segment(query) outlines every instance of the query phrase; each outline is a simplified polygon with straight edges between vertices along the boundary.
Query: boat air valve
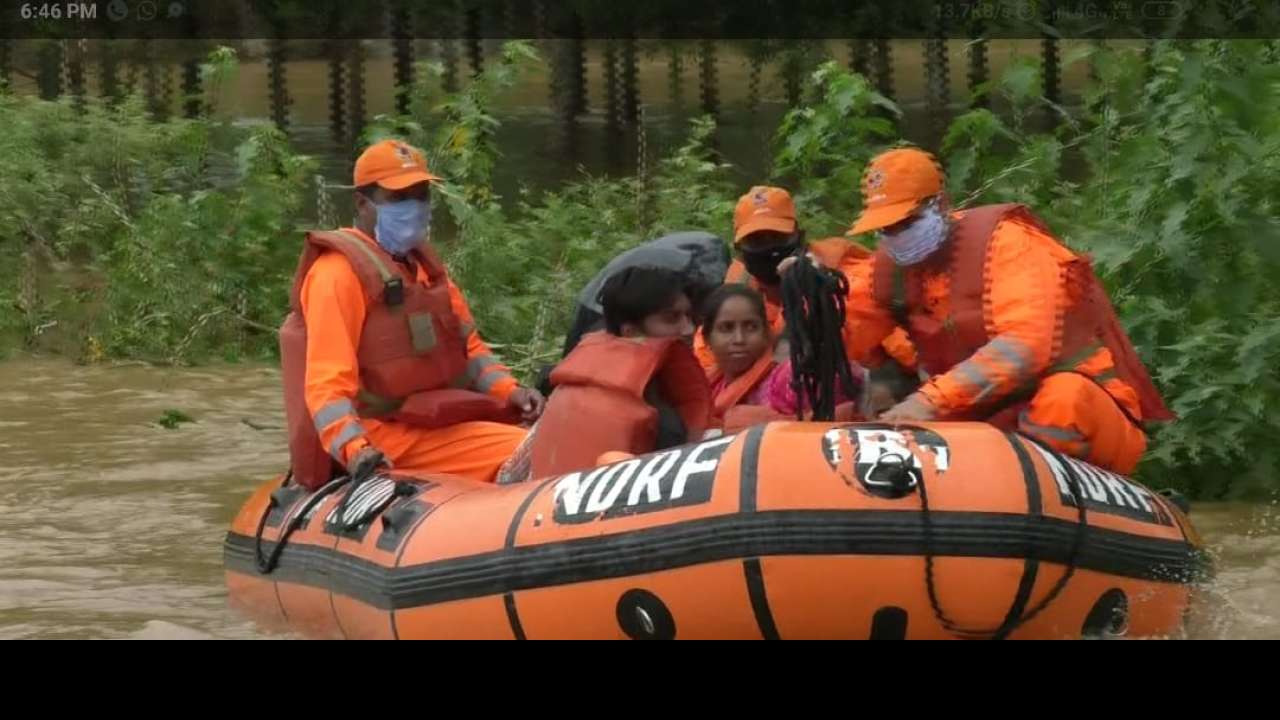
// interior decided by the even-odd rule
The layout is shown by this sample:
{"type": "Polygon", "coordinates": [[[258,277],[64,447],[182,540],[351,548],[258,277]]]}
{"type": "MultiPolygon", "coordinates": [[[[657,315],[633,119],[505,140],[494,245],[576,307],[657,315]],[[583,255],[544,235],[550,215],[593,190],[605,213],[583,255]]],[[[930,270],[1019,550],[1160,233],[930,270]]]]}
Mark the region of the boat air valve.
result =
{"type": "Polygon", "coordinates": [[[861,476],[861,482],[871,494],[890,499],[897,499],[910,494],[917,488],[921,479],[919,469],[914,466],[912,456],[893,453],[885,453],[879,457],[868,471],[861,476]]]}

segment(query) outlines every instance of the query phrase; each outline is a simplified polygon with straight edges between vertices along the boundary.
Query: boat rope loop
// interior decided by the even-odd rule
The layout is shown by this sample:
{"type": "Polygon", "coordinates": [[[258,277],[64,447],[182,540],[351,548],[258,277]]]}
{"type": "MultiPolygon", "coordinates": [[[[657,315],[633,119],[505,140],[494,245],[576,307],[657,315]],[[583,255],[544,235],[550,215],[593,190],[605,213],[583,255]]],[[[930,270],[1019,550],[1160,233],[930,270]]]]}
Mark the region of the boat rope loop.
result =
{"type": "Polygon", "coordinates": [[[1035,618],[1060,596],[1076,572],[1080,554],[1087,536],[1088,522],[1087,509],[1079,478],[1071,463],[1067,462],[1057,451],[1032,438],[1019,436],[1035,443],[1053,456],[1066,471],[1069,488],[1078,510],[1078,525],[1064,573],[1040,602],[1020,615],[1008,617],[999,627],[988,629],[964,628],[949,617],[942,608],[936,587],[934,562],[933,529],[929,506],[927,485],[922,474],[917,485],[921,502],[923,533],[925,548],[925,576],[928,598],[935,616],[942,626],[955,634],[969,637],[1000,640],[1005,639],[1015,630],[1035,618]]]}
{"type": "Polygon", "coordinates": [[[797,405],[797,419],[802,419],[806,407],[812,410],[812,421],[829,421],[833,419],[839,387],[851,395],[858,386],[854,380],[844,344],[845,302],[849,288],[849,282],[840,271],[817,266],[811,261],[805,249],[797,250],[798,261],[783,274],[781,283],[782,305],[792,366],[792,387],[800,401],[797,405]]]}
{"type": "Polygon", "coordinates": [[[344,485],[350,480],[349,476],[339,477],[317,491],[289,520],[268,557],[262,551],[262,535],[268,519],[272,511],[281,505],[279,494],[288,484],[292,477],[292,468],[278,489],[271,494],[269,502],[260,519],[255,534],[255,564],[260,574],[270,574],[277,567],[281,555],[290,537],[318,504],[327,496],[344,485]]]}

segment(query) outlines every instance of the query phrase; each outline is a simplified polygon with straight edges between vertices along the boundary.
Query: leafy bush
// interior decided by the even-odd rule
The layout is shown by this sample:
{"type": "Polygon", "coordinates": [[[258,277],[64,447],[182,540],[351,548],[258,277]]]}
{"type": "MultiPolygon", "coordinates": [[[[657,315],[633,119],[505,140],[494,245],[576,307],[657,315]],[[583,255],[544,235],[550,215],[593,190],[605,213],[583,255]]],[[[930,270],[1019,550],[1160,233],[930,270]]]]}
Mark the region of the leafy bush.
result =
{"type": "MultiPolygon", "coordinates": [[[[1176,485],[1202,497],[1258,495],[1276,488],[1280,453],[1272,439],[1280,432],[1280,283],[1280,212],[1280,68],[1272,44],[1210,41],[1156,43],[1147,60],[1139,51],[1095,48],[1072,59],[1095,67],[1082,111],[1070,115],[1042,98],[1037,63],[1021,60],[980,90],[998,101],[999,113],[979,108],[954,118],[940,149],[953,199],[960,204],[1019,201],[1031,204],[1070,247],[1091,253],[1127,328],[1180,421],[1158,428],[1140,475],[1155,486],[1176,485]]],[[[86,109],[0,94],[0,155],[10,160],[0,190],[0,262],[15,270],[0,278],[0,348],[44,347],[92,359],[105,356],[184,362],[211,357],[270,357],[303,227],[315,224],[300,215],[313,163],[291,152],[283,136],[271,127],[237,128],[207,119],[150,122],[137,97],[115,108],[89,103],[86,109]]],[[[468,87],[441,100],[424,88],[439,67],[425,66],[408,116],[376,118],[365,139],[395,134],[423,147],[446,181],[437,191],[438,216],[458,227],[457,237],[441,248],[488,338],[525,379],[556,355],[578,288],[616,253],[665,232],[702,228],[728,237],[734,200],[742,192],[712,149],[713,121],[694,120],[687,141],[644,177],[584,178],[537,197],[527,191],[506,207],[490,188],[498,153],[493,102],[538,58],[531,45],[515,42],[468,87]]],[[[858,183],[867,158],[897,141],[889,117],[898,111],[864,79],[827,62],[811,73],[804,105],[790,109],[776,134],[772,181],[792,187],[807,228],[845,227],[859,210],[858,183]]],[[[210,70],[232,65],[224,52],[210,70]]]]}

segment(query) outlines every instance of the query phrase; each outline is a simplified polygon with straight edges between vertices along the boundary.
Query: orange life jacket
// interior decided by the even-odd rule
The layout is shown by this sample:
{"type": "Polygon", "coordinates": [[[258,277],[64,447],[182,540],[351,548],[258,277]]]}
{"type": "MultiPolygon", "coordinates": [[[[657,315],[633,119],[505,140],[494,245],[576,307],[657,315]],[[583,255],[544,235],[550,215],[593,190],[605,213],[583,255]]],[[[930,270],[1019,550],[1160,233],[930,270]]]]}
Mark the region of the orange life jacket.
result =
{"type": "MultiPolygon", "coordinates": [[[[892,312],[900,325],[906,328],[918,353],[920,366],[931,374],[942,374],[964,361],[992,340],[987,329],[993,325],[985,300],[988,246],[997,224],[1006,219],[1017,219],[1050,234],[1045,225],[1021,204],[1000,204],[968,209],[955,221],[945,247],[919,267],[901,268],[881,249],[875,255],[873,291],[878,303],[892,312]],[[923,299],[923,268],[944,262],[949,280],[949,317],[940,320],[928,314],[923,299]]],[[[1087,257],[1077,256],[1069,265],[1065,276],[1068,284],[1070,304],[1059,309],[1060,341],[1054,349],[1050,366],[1036,382],[1051,373],[1074,370],[1105,346],[1115,361],[1114,376],[1138,392],[1143,420],[1160,420],[1172,418],[1113,311],[1111,304],[1087,257]]],[[[996,408],[998,415],[987,413],[986,420],[1001,426],[1012,427],[1023,402],[996,408]]],[[[1025,401],[1036,389],[1032,386],[1017,394],[1017,400],[1025,401]]],[[[1095,378],[1106,390],[1106,381],[1095,378]]]]}
{"type": "Polygon", "coordinates": [[[290,311],[281,328],[279,337],[291,465],[295,480],[308,488],[317,488],[333,477],[334,461],[322,445],[305,399],[307,330],[300,303],[301,288],[308,271],[323,252],[338,252],[346,258],[363,288],[367,312],[356,351],[361,388],[356,403],[358,414],[426,427],[437,427],[473,420],[511,419],[505,405],[486,395],[461,389],[466,385],[466,338],[460,321],[452,310],[445,267],[433,250],[425,246],[413,251],[411,258],[425,269],[431,284],[424,283],[380,247],[345,231],[308,232],[290,294],[290,311]]]}
{"type": "MultiPolygon", "coordinates": [[[[795,421],[796,417],[778,411],[767,405],[739,404],[758,384],[767,378],[776,365],[771,355],[765,354],[757,363],[715,395],[713,409],[713,422],[717,423],[726,434],[736,433],[753,425],[777,421],[795,421]]],[[[857,422],[863,419],[855,403],[847,402],[836,405],[833,418],[834,422],[857,422]]],[[[812,412],[804,411],[805,418],[809,418],[812,412]]]]}
{"type": "MultiPolygon", "coordinates": [[[[713,422],[721,426],[726,433],[732,433],[759,423],[791,419],[766,405],[754,405],[740,404],[761,382],[765,381],[776,366],[772,353],[765,352],[752,367],[729,383],[713,397],[713,422]]],[[[720,374],[718,370],[711,380],[713,387],[719,380],[720,374]]]]}
{"type": "Polygon", "coordinates": [[[549,376],[555,389],[539,421],[532,447],[530,475],[537,478],[593,467],[603,452],[616,451],[638,454],[654,451],[658,427],[658,410],[645,399],[650,383],[681,417],[691,441],[700,439],[710,424],[712,406],[709,387],[704,372],[687,346],[677,339],[624,338],[601,331],[586,334],[575,348],[549,376]]]}

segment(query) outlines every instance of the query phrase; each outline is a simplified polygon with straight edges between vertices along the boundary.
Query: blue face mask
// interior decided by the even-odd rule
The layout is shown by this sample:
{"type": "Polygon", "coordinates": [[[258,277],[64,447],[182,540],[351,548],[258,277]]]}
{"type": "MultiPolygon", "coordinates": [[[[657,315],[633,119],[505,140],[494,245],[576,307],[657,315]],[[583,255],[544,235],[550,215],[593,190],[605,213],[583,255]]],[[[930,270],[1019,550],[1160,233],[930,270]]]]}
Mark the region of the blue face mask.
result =
{"type": "Polygon", "coordinates": [[[930,202],[912,222],[894,233],[881,232],[881,245],[898,266],[907,266],[917,264],[932,255],[944,242],[948,233],[948,219],[935,202],[930,202]]]}
{"type": "Polygon", "coordinates": [[[377,215],[375,231],[375,238],[378,244],[391,255],[405,256],[424,241],[430,228],[432,214],[430,202],[421,200],[408,199],[394,202],[375,204],[377,215]]]}

